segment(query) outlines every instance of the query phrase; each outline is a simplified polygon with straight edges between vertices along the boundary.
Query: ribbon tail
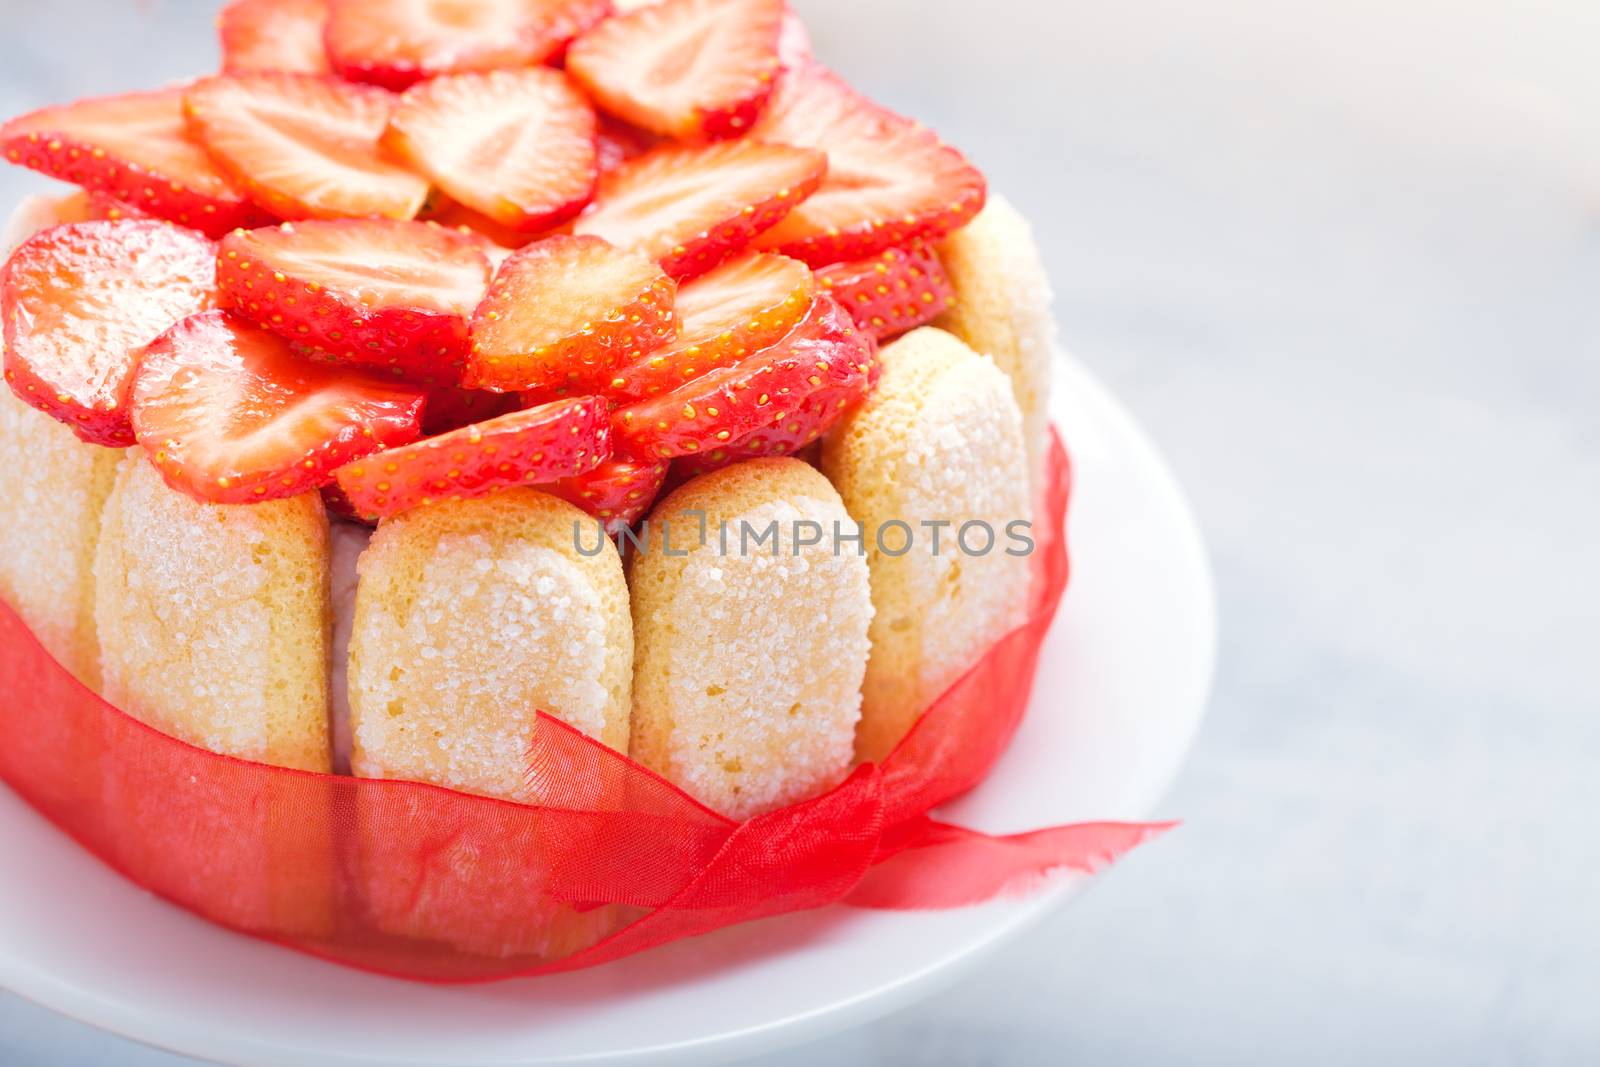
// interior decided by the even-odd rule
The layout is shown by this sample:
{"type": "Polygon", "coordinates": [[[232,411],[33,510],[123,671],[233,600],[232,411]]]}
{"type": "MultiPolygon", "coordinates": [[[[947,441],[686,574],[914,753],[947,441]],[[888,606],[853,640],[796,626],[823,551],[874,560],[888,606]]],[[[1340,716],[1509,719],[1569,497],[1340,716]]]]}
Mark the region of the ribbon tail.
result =
{"type": "Polygon", "coordinates": [[[1056,871],[1094,874],[1133,849],[1173,828],[1177,823],[1133,823],[1099,822],[1052,827],[1020,834],[995,836],[924,817],[898,828],[886,838],[877,863],[845,899],[856,907],[897,910],[924,910],[956,908],[1025,892],[1056,871]]]}

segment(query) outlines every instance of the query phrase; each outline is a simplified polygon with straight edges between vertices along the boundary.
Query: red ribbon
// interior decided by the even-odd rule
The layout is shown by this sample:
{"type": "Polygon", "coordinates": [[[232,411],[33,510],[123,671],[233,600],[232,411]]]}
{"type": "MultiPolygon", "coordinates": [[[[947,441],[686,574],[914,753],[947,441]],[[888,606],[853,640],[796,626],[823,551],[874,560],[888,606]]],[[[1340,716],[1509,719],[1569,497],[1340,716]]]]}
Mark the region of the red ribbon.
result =
{"type": "Polygon", "coordinates": [[[588,967],[736,923],[836,903],[895,910],[961,906],[1032,885],[1053,869],[1095,871],[1165,827],[1099,822],[998,837],[935,821],[928,812],[979,784],[1007,745],[1027,705],[1039,651],[1068,579],[1064,524],[1070,477],[1065,451],[1055,441],[1038,523],[1029,617],[935,702],[882,765],[863,765],[827,794],[738,824],[711,810],[651,771],[541,713],[529,755],[529,803],[513,803],[416,783],[312,774],[217,755],[164,735],[96,697],[56,664],[12,611],[0,603],[0,778],[61,829],[133,882],[221,925],[347,965],[433,983],[478,981],[588,967]]]}

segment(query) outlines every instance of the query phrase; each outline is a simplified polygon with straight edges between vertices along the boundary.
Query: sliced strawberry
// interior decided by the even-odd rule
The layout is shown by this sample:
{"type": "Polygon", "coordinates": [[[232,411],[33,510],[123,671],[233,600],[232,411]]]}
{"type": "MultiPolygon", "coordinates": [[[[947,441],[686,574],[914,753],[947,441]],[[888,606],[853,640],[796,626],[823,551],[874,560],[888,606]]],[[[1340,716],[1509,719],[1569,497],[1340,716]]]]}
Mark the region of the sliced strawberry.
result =
{"type": "Polygon", "coordinates": [[[372,526],[376,526],[376,520],[372,520],[360,515],[335,480],[320,487],[320,491],[326,511],[335,518],[349,522],[372,526]]]}
{"type": "Polygon", "coordinates": [[[940,237],[968,222],[985,203],[986,183],[981,173],[931,131],[860,96],[835,75],[813,64],[787,73],[751,135],[761,139],[825,150],[829,158],[828,174],[819,191],[756,242],[819,266],[872,256],[888,248],[940,237]]]}
{"type": "Polygon", "coordinates": [[[282,219],[359,217],[413,218],[424,203],[429,184],[381,150],[378,142],[387,125],[393,98],[381,90],[314,76],[271,72],[207,78],[188,88],[185,105],[194,129],[212,156],[260,206],[282,219]]]}
{"type": "Polygon", "coordinates": [[[538,487],[543,491],[567,500],[605,523],[608,533],[615,535],[622,526],[631,525],[644,515],[661,490],[669,469],[667,461],[640,460],[615,455],[586,474],[538,487]]]}
{"type": "Polygon", "coordinates": [[[544,485],[588,473],[611,454],[606,402],[600,397],[556,401],[505,415],[424,440],[346,466],[337,472],[338,483],[360,516],[380,519],[438,499],[475,497],[503,487],[544,485]]]}
{"type": "Polygon", "coordinates": [[[610,0],[336,0],[330,0],[330,16],[325,39],[334,68],[344,77],[401,90],[422,79],[450,73],[531,66],[554,56],[571,40],[610,14],[610,0]]]}
{"type": "Polygon", "coordinates": [[[86,100],[32,112],[0,126],[0,148],[8,160],[121,200],[150,214],[199,229],[213,237],[237,227],[260,224],[266,217],[216,165],[189,132],[184,117],[182,88],[86,100]]]}
{"type": "Polygon", "coordinates": [[[577,214],[593,197],[598,176],[595,112],[587,100],[559,70],[541,67],[440,77],[407,89],[391,117],[385,143],[458,203],[516,230],[535,231],[556,225],[577,214]]]}
{"type": "Polygon", "coordinates": [[[746,253],[679,287],[675,308],[681,329],[677,340],[618,370],[610,385],[610,391],[623,397],[644,398],[673,389],[719,366],[736,362],[782,339],[811,307],[815,285],[811,271],[800,261],[765,253],[746,253]]]}
{"type": "Polygon", "coordinates": [[[601,113],[599,117],[597,137],[597,161],[599,171],[603,174],[611,172],[631,160],[643,155],[660,144],[661,139],[648,131],[643,130],[601,113]]]}
{"type": "Polygon", "coordinates": [[[328,16],[326,0],[233,0],[218,15],[218,27],[223,55],[223,71],[230,74],[258,71],[280,71],[319,74],[329,73],[330,69],[323,41],[323,32],[328,16]]]}
{"type": "Polygon", "coordinates": [[[292,353],[286,340],[216,309],[183,320],[149,345],[142,358],[131,391],[131,421],[137,438],[170,486],[202,501],[229,504],[251,503],[295,495],[323,485],[342,464],[418,438],[424,397],[420,390],[306,362],[292,353]]]}
{"type": "Polygon", "coordinates": [[[785,7],[784,0],[666,0],[606,21],[571,44],[565,66],[604,109],[643,128],[682,139],[735,136],[746,131],[772,93],[779,66],[778,43],[785,7]]]}
{"type": "Polygon", "coordinates": [[[805,319],[779,343],[739,363],[719,368],[669,393],[620,408],[614,415],[619,446],[634,454],[666,458],[703,453],[731,444],[796,414],[809,399],[859,388],[869,380],[875,353],[869,337],[856,328],[846,312],[824,294],[819,296],[805,319]]]}
{"type": "Polygon", "coordinates": [[[497,391],[584,391],[606,382],[618,365],[635,360],[677,335],[673,306],[676,284],[644,256],[618,249],[595,237],[556,236],[532,244],[512,254],[500,268],[488,293],[471,318],[471,347],[462,384],[497,391]]]}
{"type": "Polygon", "coordinates": [[[757,235],[778,223],[818,187],[827,168],[827,158],[821,152],[742,139],[703,147],[662,147],[630,162],[603,177],[595,203],[574,225],[574,233],[597,235],[620,247],[633,248],[659,261],[666,272],[680,278],[702,273],[749,244],[757,235]]]}
{"type": "Polygon", "coordinates": [[[217,282],[223,303],[247,318],[304,346],[310,353],[335,362],[368,367],[424,384],[451,385],[458,381],[467,350],[467,319],[487,288],[492,272],[478,239],[430,223],[378,219],[296,222],[262,229],[236,231],[223,239],[217,253],[217,282]]]}
{"type": "Polygon", "coordinates": [[[881,341],[933,320],[955,303],[956,294],[935,251],[923,244],[909,249],[893,248],[867,259],[831,265],[817,270],[816,279],[851,314],[857,325],[881,341]]]}
{"type": "Polygon", "coordinates": [[[840,385],[819,389],[803,401],[792,411],[772,423],[741,438],[696,455],[686,456],[674,461],[676,473],[690,478],[738,461],[765,456],[794,455],[820,439],[833,425],[869,394],[877,376],[869,371],[867,375],[858,376],[840,385]]]}
{"type": "Polygon", "coordinates": [[[84,201],[84,213],[83,220],[98,219],[117,221],[128,219],[154,218],[155,217],[135,206],[101,191],[96,190],[83,193],[84,201]]]}
{"type": "Polygon", "coordinates": [[[5,378],[17,396],[70,426],[85,442],[125,448],[135,441],[127,412],[127,393],[141,349],[176,321],[214,305],[215,246],[198,232],[153,220],[93,221],[55,227],[34,236],[15,251],[0,273],[0,314],[4,321],[5,378]]]}

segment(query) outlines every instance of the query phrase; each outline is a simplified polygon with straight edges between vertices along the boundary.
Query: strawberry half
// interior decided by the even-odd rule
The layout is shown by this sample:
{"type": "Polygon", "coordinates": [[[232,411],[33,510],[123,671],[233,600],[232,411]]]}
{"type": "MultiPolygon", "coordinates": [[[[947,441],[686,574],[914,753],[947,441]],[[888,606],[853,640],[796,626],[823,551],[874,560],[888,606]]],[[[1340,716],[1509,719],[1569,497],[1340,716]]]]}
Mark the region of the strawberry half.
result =
{"type": "Polygon", "coordinates": [[[414,218],[427,196],[429,183],[380,150],[379,139],[387,125],[393,98],[381,90],[308,75],[269,72],[207,78],[188,88],[184,103],[195,131],[211,155],[259,205],[281,219],[368,217],[414,218]]]}
{"type": "Polygon", "coordinates": [[[213,244],[197,232],[154,220],[85,222],[52,228],[34,236],[15,251],[0,273],[0,316],[4,316],[4,376],[18,397],[70,426],[85,442],[125,448],[135,442],[127,411],[127,393],[141,349],[180,319],[213,306],[215,255],[213,244]]]}
{"type": "Polygon", "coordinates": [[[280,71],[319,74],[329,73],[330,69],[323,41],[323,33],[328,14],[326,0],[233,0],[218,15],[218,28],[223,56],[223,71],[230,74],[258,71],[280,71]]]}
{"type": "Polygon", "coordinates": [[[784,0],[666,0],[606,21],[571,44],[565,66],[605,110],[648,130],[682,139],[735,136],[746,131],[772,93],[779,66],[778,42],[785,9],[784,0]]]}
{"type": "Polygon", "coordinates": [[[799,261],[767,253],[746,253],[679,287],[675,307],[680,326],[679,339],[618,370],[609,390],[623,397],[644,398],[674,389],[718,366],[736,362],[782,339],[811,307],[815,285],[811,271],[799,261]]]}
{"type": "Polygon", "coordinates": [[[554,226],[577,214],[593,196],[598,176],[595,111],[563,73],[547,67],[444,76],[407,89],[390,119],[384,143],[457,202],[515,230],[534,231],[554,226]]]}
{"type": "Polygon", "coordinates": [[[458,381],[467,348],[467,320],[487,288],[492,272],[478,239],[425,221],[353,220],[311,221],[231,233],[220,242],[217,255],[217,282],[223,305],[330,361],[366,367],[425,384],[450,385],[458,381]]]}
{"type": "Polygon", "coordinates": [[[609,0],[479,0],[448,2],[437,0],[331,0],[326,44],[333,66],[343,77],[400,91],[423,79],[449,73],[532,66],[556,55],[567,43],[611,13],[609,0]]]}
{"type": "Polygon", "coordinates": [[[637,359],[675,336],[677,327],[673,306],[676,286],[654,263],[638,254],[618,249],[595,237],[555,236],[524,247],[505,260],[471,321],[471,346],[462,385],[498,391],[584,391],[608,381],[618,364],[637,359]]]}
{"type": "Polygon", "coordinates": [[[603,176],[594,205],[573,226],[574,233],[597,235],[620,247],[633,248],[660,262],[662,268],[679,279],[704,272],[750,243],[760,233],[777,224],[821,185],[828,159],[822,152],[742,139],[703,147],[660,147],[603,176]]]}
{"type": "Polygon", "coordinates": [[[503,487],[544,485],[588,473],[611,454],[606,401],[596,396],[554,402],[504,415],[353,463],[337,471],[337,482],[359,515],[380,519],[438,499],[475,497],[503,487]]]}
{"type": "Polygon", "coordinates": [[[586,474],[538,487],[543,491],[567,500],[605,523],[607,532],[614,536],[623,527],[639,520],[658,496],[667,476],[669,465],[666,461],[639,460],[626,457],[612,457],[586,474]]]}
{"type": "Polygon", "coordinates": [[[80,101],[72,104],[42,109],[0,125],[0,148],[8,160],[127,203],[148,214],[197,228],[211,236],[265,221],[265,215],[217,167],[186,128],[181,88],[80,101]]]}
{"type": "Polygon", "coordinates": [[[131,419],[135,435],[170,486],[203,501],[226,504],[251,503],[295,495],[317,488],[341,465],[384,448],[412,441],[420,434],[422,391],[299,360],[283,339],[222,311],[209,311],[181,321],[148,346],[131,389],[131,419]]]}
{"type": "Polygon", "coordinates": [[[758,246],[779,250],[816,266],[869,257],[889,248],[938,238],[965,224],[983,207],[987,191],[984,177],[959,152],[941,142],[933,132],[862,97],[832,73],[812,64],[786,73],[776,94],[751,133],[756,138],[826,150],[829,160],[827,177],[815,194],[759,239],[758,246]]]}
{"type": "Polygon", "coordinates": [[[731,444],[796,414],[812,398],[860,388],[869,381],[874,357],[872,343],[831,298],[820,294],[806,318],[776,345],[741,362],[714,370],[671,392],[621,408],[614,414],[619,446],[634,454],[667,458],[702,453],[731,444]]]}
{"type": "Polygon", "coordinates": [[[908,249],[893,248],[867,259],[827,266],[816,271],[817,282],[849,311],[857,324],[881,342],[932,320],[955,304],[956,294],[935,251],[925,245],[908,249]]]}

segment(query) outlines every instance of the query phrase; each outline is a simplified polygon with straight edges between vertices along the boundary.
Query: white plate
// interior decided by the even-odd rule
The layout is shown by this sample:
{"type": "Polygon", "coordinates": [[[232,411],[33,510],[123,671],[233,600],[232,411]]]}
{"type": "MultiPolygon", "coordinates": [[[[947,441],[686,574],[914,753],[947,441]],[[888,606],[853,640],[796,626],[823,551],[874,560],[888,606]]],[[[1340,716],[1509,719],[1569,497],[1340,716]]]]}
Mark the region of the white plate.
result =
{"type": "MultiPolygon", "coordinates": [[[[717,1062],[808,1039],[880,1015],[939,989],[997,945],[1071,899],[1083,881],[1063,879],[1030,897],[948,912],[891,913],[835,908],[747,925],[577,974],[473,987],[432,987],[359,974],[215,928],[131,887],[60,835],[6,790],[0,788],[0,986],[92,1025],[188,1055],[247,1065],[371,1064],[436,1065],[717,1062]]],[[[1214,601],[1203,546],[1180,494],[1157,454],[1124,411],[1079,365],[1062,366],[1056,417],[1075,458],[1078,480],[1069,527],[1074,574],[1061,615],[1047,640],[1029,717],[987,784],[942,814],[984,830],[1010,832],[1074,820],[1148,817],[1178,768],[1203,712],[1214,655],[1214,601]]]]}

